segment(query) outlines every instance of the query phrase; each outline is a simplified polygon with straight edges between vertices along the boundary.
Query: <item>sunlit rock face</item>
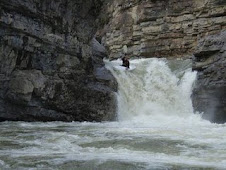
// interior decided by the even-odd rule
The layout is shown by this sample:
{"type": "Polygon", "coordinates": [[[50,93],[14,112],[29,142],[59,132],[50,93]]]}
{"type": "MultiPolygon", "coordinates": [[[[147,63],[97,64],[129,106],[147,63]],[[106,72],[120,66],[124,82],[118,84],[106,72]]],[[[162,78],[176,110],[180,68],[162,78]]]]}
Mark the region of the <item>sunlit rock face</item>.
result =
{"type": "Polygon", "coordinates": [[[131,57],[184,57],[192,55],[197,45],[198,40],[208,35],[213,35],[220,32],[222,30],[226,29],[226,1],[220,0],[144,0],[112,0],[106,3],[105,13],[109,15],[103,15],[99,22],[105,25],[104,29],[100,29],[97,35],[102,39],[102,43],[109,48],[110,56],[112,58],[118,58],[118,56],[126,54],[131,57]]]}
{"type": "Polygon", "coordinates": [[[60,120],[65,121],[94,121],[113,120],[115,117],[115,99],[114,92],[116,91],[117,85],[114,79],[108,71],[104,68],[102,58],[107,55],[101,50],[101,56],[97,51],[101,48],[92,48],[92,46],[100,46],[97,41],[91,41],[96,31],[96,22],[102,3],[100,0],[60,0],[56,1],[52,0],[1,0],[0,3],[0,120],[48,121],[60,120]]]}

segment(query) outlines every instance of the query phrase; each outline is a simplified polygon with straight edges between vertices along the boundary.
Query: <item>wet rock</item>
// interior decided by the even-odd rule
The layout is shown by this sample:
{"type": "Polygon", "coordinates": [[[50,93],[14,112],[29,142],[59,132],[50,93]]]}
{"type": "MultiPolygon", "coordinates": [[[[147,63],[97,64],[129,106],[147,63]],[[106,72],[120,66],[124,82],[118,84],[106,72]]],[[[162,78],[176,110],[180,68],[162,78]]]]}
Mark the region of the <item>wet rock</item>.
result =
{"type": "Polygon", "coordinates": [[[93,61],[97,63],[97,64],[99,63],[103,63],[103,60],[102,59],[106,57],[107,57],[107,52],[104,46],[99,43],[95,38],[93,38],[91,43],[92,43],[93,59],[93,61]]]}
{"type": "Polygon", "coordinates": [[[226,36],[226,31],[222,31],[220,34],[216,35],[209,36],[199,41],[196,52],[193,54],[195,55],[193,63],[193,69],[198,71],[198,76],[196,85],[194,90],[193,97],[193,104],[196,111],[203,112],[203,117],[213,122],[220,123],[226,123],[226,100],[225,102],[226,94],[226,36]]]}
{"type": "MultiPolygon", "coordinates": [[[[92,42],[92,49],[93,53],[92,57],[93,69],[93,73],[95,77],[96,82],[89,82],[88,84],[88,88],[92,90],[95,94],[93,95],[97,95],[100,97],[97,97],[99,105],[95,105],[94,107],[95,107],[99,110],[101,114],[105,114],[104,112],[99,109],[101,105],[105,106],[109,113],[108,115],[108,119],[115,119],[116,117],[114,113],[116,112],[117,104],[116,99],[116,95],[115,93],[117,90],[118,85],[116,80],[110,72],[110,71],[105,68],[103,60],[107,55],[106,49],[95,39],[93,39],[92,42]],[[104,96],[102,95],[105,94],[104,96]]],[[[92,104],[95,101],[91,101],[92,104]]]]}

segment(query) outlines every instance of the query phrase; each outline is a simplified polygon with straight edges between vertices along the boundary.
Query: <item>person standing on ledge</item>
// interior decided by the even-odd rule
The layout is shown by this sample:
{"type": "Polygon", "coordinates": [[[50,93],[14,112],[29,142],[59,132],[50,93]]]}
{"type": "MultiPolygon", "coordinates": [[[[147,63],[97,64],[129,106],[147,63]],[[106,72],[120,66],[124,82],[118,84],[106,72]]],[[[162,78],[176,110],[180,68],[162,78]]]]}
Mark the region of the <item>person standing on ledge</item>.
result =
{"type": "Polygon", "coordinates": [[[128,58],[127,57],[123,57],[122,60],[122,66],[126,67],[128,70],[130,67],[130,63],[128,58]]]}

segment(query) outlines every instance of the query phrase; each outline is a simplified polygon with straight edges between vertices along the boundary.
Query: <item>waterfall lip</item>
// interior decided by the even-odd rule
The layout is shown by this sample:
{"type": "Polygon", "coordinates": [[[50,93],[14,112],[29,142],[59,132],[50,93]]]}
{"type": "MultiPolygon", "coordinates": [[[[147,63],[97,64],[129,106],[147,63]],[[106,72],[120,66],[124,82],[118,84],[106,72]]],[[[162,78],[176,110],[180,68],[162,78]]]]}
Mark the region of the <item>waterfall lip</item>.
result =
{"type": "Polygon", "coordinates": [[[137,68],[135,67],[137,66],[131,65],[130,68],[126,68],[126,67],[119,65],[113,66],[114,68],[114,69],[118,70],[127,71],[131,71],[137,68]]]}
{"type": "MultiPolygon", "coordinates": [[[[104,166],[109,163],[113,166],[125,168],[124,163],[131,165],[136,168],[139,164],[146,169],[166,169],[170,167],[195,168],[211,168],[226,169],[225,158],[226,124],[213,124],[206,120],[202,119],[200,114],[194,114],[190,97],[192,90],[192,86],[196,77],[196,72],[192,72],[190,68],[178,70],[183,74],[176,74],[178,71],[169,67],[166,59],[150,59],[144,60],[138,60],[130,61],[137,67],[133,71],[113,70],[113,65],[119,65],[121,61],[106,61],[106,66],[117,79],[119,86],[117,94],[118,106],[118,121],[110,122],[73,122],[69,123],[61,122],[38,123],[20,122],[4,122],[0,123],[2,141],[14,144],[16,136],[16,143],[19,148],[14,147],[9,149],[8,144],[2,148],[1,157],[5,156],[14,159],[16,165],[21,166],[22,163],[26,165],[32,166],[37,164],[36,157],[42,167],[42,161],[48,166],[65,168],[65,165],[70,165],[71,162],[83,166],[87,169],[94,163],[98,168],[104,166]],[[27,163],[27,159],[22,158],[34,158],[32,162],[27,163]]],[[[0,160],[0,166],[7,167],[8,162],[4,162],[0,160]]]]}
{"type": "Polygon", "coordinates": [[[130,61],[133,66],[137,68],[130,72],[119,69],[114,69],[121,64],[120,59],[114,60],[113,61],[105,60],[105,65],[112,73],[118,82],[118,86],[119,85],[117,98],[118,102],[118,117],[119,121],[134,120],[145,121],[149,121],[153,118],[157,118],[156,115],[166,117],[185,117],[187,118],[194,114],[193,109],[191,98],[192,91],[194,83],[196,79],[196,72],[192,72],[192,68],[189,60],[168,60],[164,58],[149,58],[147,59],[134,59],[130,61]],[[138,117],[143,117],[143,119],[139,120],[138,117]]]}

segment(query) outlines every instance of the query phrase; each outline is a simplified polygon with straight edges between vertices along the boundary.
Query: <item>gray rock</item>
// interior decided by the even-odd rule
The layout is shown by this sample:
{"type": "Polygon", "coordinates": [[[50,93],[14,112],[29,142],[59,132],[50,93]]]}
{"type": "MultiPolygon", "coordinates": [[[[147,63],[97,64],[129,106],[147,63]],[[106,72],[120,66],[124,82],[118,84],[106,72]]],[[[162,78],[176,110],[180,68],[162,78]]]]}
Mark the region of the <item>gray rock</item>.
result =
{"type": "Polygon", "coordinates": [[[203,112],[203,117],[213,122],[220,123],[226,123],[226,100],[225,102],[226,94],[226,36],[226,31],[222,31],[220,34],[216,35],[209,36],[201,40],[200,41],[197,47],[197,49],[194,55],[195,55],[193,66],[193,69],[198,71],[198,76],[196,85],[194,90],[193,97],[193,104],[196,111],[203,112]]]}
{"type": "MultiPolygon", "coordinates": [[[[120,54],[126,53],[130,57],[147,57],[184,58],[192,55],[197,45],[197,41],[207,35],[213,35],[225,30],[226,19],[225,18],[225,0],[155,0],[115,0],[109,1],[104,1],[103,11],[100,18],[99,16],[100,24],[105,26],[100,27],[96,35],[98,37],[108,50],[109,55],[111,59],[119,58],[120,54]],[[125,51],[125,46],[127,47],[125,51]]],[[[217,50],[215,45],[210,46],[211,51],[217,50]]],[[[206,49],[200,49],[204,53],[206,49]]],[[[207,48],[208,53],[210,52],[207,48]]]]}
{"type": "Polygon", "coordinates": [[[5,97],[7,99],[15,103],[26,103],[30,101],[32,96],[33,91],[36,90],[36,93],[43,90],[45,85],[45,78],[41,71],[35,70],[17,70],[12,73],[9,83],[8,91],[5,97]]]}
{"type": "Polygon", "coordinates": [[[103,55],[106,55],[105,50],[99,43],[92,47],[92,39],[96,31],[96,20],[99,14],[102,3],[102,0],[67,0],[69,1],[61,0],[57,1],[49,0],[45,0],[41,1],[37,0],[30,1],[16,0],[1,0],[0,5],[0,121],[6,120],[35,121],[105,121],[114,120],[116,112],[115,92],[117,89],[117,83],[111,74],[104,68],[103,55]]]}
{"type": "Polygon", "coordinates": [[[103,63],[103,61],[102,61],[104,57],[107,57],[107,52],[103,45],[102,45],[94,38],[93,38],[91,43],[93,52],[93,61],[97,64],[103,63]]]}

